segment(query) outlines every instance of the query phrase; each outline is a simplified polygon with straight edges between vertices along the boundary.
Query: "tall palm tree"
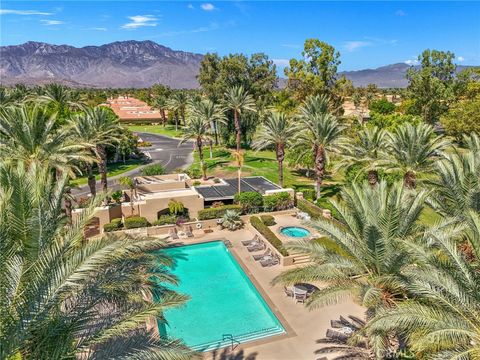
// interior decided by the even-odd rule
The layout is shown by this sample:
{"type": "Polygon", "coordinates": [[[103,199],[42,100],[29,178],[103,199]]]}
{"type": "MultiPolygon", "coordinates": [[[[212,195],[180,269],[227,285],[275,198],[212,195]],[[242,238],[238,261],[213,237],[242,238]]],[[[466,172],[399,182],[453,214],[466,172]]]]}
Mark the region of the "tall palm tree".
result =
{"type": "Polygon", "coordinates": [[[85,151],[89,145],[87,141],[72,138],[67,128],[59,124],[56,116],[37,106],[24,105],[16,107],[11,107],[0,110],[0,157],[4,163],[14,163],[23,162],[28,165],[36,164],[54,170],[58,173],[66,171],[72,177],[77,170],[80,161],[90,162],[93,158],[85,151]]]}
{"type": "Polygon", "coordinates": [[[234,123],[236,134],[236,151],[239,152],[241,151],[241,121],[240,117],[243,112],[250,111],[254,112],[256,108],[254,98],[241,86],[232,86],[224,95],[226,108],[233,111],[234,119],[234,123]]]}
{"type": "MultiPolygon", "coordinates": [[[[97,107],[93,108],[85,108],[82,113],[73,117],[69,122],[70,127],[74,138],[84,143],[89,144],[89,150],[95,154],[96,159],[101,177],[101,187],[106,193],[107,187],[107,180],[106,157],[105,147],[119,143],[122,137],[122,129],[119,123],[114,118],[109,110],[103,107],[97,107]]],[[[96,196],[96,182],[91,162],[86,162],[88,183],[92,196],[96,196]]]]}
{"type": "Polygon", "coordinates": [[[295,135],[293,139],[293,146],[299,150],[299,156],[303,156],[308,152],[312,152],[314,159],[316,179],[316,197],[320,199],[320,193],[325,173],[325,168],[327,161],[327,151],[338,151],[338,146],[342,141],[341,135],[344,129],[335,116],[329,113],[329,100],[327,96],[309,96],[300,108],[300,110],[295,127],[295,135]]]}
{"type": "MultiPolygon", "coordinates": [[[[179,146],[189,140],[194,139],[198,152],[201,167],[203,175],[203,179],[207,179],[206,171],[206,167],[204,162],[203,145],[204,141],[208,140],[210,133],[210,121],[205,117],[205,113],[201,112],[198,108],[199,113],[195,112],[196,111],[189,112],[188,121],[187,127],[185,128],[183,136],[180,142],[179,141],[179,146]]],[[[193,108],[200,107],[200,105],[194,105],[193,108]]]]}
{"type": "Polygon", "coordinates": [[[183,91],[175,91],[168,100],[168,107],[171,112],[175,114],[175,121],[176,131],[178,131],[178,121],[180,116],[184,126],[186,125],[186,110],[188,102],[188,98],[187,94],[183,91]]]}
{"type": "Polygon", "coordinates": [[[176,283],[176,279],[165,269],[173,262],[162,253],[155,255],[152,251],[161,250],[165,244],[160,240],[121,236],[106,236],[83,241],[83,229],[92,219],[95,205],[99,202],[94,200],[81,218],[66,229],[61,207],[63,192],[67,179],[66,175],[56,180],[49,169],[37,166],[23,166],[11,167],[0,163],[0,284],[0,359],[68,359],[130,358],[189,359],[193,355],[179,341],[163,339],[151,331],[146,330],[146,322],[153,317],[161,323],[166,322],[162,314],[166,309],[183,303],[187,297],[175,293],[160,284],[176,283]],[[148,298],[157,300],[152,303],[148,298]]]}
{"type": "Polygon", "coordinates": [[[295,133],[295,130],[287,116],[283,113],[271,112],[261,126],[254,139],[253,148],[257,150],[261,150],[270,147],[274,147],[278,164],[278,171],[279,185],[283,188],[283,163],[285,156],[285,150],[295,133]]]}
{"type": "Polygon", "coordinates": [[[239,151],[234,151],[233,154],[234,159],[237,165],[238,171],[237,169],[238,189],[238,194],[242,193],[241,192],[241,180],[242,168],[245,160],[243,152],[239,151]]]}
{"type": "Polygon", "coordinates": [[[132,178],[125,176],[124,176],[119,179],[119,184],[123,186],[125,186],[129,188],[130,192],[129,199],[130,197],[131,214],[133,217],[135,208],[134,207],[134,193],[136,189],[136,186],[135,182],[132,178]]]}
{"type": "Polygon", "coordinates": [[[378,183],[378,173],[377,169],[379,161],[385,156],[387,133],[382,129],[375,127],[372,128],[364,127],[357,133],[357,137],[347,143],[343,152],[342,153],[343,159],[339,162],[339,166],[354,164],[359,164],[368,174],[368,182],[373,186],[378,183]]]}
{"type": "Polygon", "coordinates": [[[78,97],[78,93],[76,93],[71,89],[66,86],[54,83],[43,86],[43,95],[36,98],[32,99],[32,101],[38,101],[48,106],[62,118],[66,117],[71,109],[77,109],[82,105],[78,97]]]}
{"type": "Polygon", "coordinates": [[[362,184],[355,183],[341,191],[342,202],[331,201],[337,213],[337,221],[321,218],[308,224],[325,237],[316,242],[302,241],[292,245],[293,249],[310,255],[313,263],[309,266],[286,271],[277,278],[275,282],[293,283],[305,281],[325,281],[326,286],[316,291],[306,304],[310,307],[314,308],[336,303],[351,296],[360,304],[366,307],[370,316],[374,315],[378,310],[392,305],[396,299],[403,296],[402,270],[411,264],[408,251],[401,246],[402,240],[420,235],[421,228],[417,222],[424,204],[425,192],[412,195],[398,184],[389,189],[384,181],[373,188],[366,181],[362,184]]]}
{"type": "Polygon", "coordinates": [[[431,170],[435,162],[443,155],[443,151],[449,144],[448,140],[443,136],[434,134],[433,127],[426,124],[422,123],[417,125],[407,124],[401,126],[396,129],[393,134],[389,135],[387,149],[389,156],[384,162],[386,169],[399,170],[403,172],[405,185],[411,188],[416,188],[417,173],[421,171],[427,171],[431,170]]]}
{"type": "MultiPolygon", "coordinates": [[[[457,223],[455,227],[428,234],[421,243],[417,242],[410,247],[418,265],[404,275],[412,279],[408,289],[415,295],[412,299],[402,302],[395,307],[381,311],[369,325],[368,332],[379,335],[391,332],[403,334],[409,344],[411,350],[421,358],[444,359],[480,359],[480,277],[478,273],[478,264],[480,260],[480,237],[471,237],[468,232],[462,231],[462,223],[457,223]],[[471,242],[473,251],[471,260],[458,248],[458,240],[466,238],[471,242]]],[[[480,213],[473,213],[478,225],[477,230],[480,230],[480,213]]]]}
{"type": "Polygon", "coordinates": [[[157,97],[156,97],[153,102],[153,107],[159,110],[160,114],[161,114],[163,126],[165,126],[167,122],[166,111],[168,107],[168,102],[166,97],[162,95],[157,97]]]}

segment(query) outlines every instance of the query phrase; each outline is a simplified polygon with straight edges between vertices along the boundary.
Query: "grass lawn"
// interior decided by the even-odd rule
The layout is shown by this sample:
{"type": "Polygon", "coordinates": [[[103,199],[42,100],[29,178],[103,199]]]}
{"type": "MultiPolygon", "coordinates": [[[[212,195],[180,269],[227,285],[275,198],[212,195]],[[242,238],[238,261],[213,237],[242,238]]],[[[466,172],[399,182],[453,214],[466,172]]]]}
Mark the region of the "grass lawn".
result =
{"type": "MultiPolygon", "coordinates": [[[[140,166],[145,164],[145,162],[141,160],[128,160],[124,164],[123,162],[113,163],[107,165],[107,171],[108,169],[107,176],[112,177],[126,172],[134,169],[140,166]]],[[[86,185],[88,181],[87,177],[79,177],[71,181],[72,186],[86,185]]],[[[96,167],[94,170],[96,180],[100,180],[100,176],[96,167]]]]}
{"type": "Polygon", "coordinates": [[[172,137],[180,138],[183,136],[183,132],[182,127],[179,126],[179,130],[177,132],[174,125],[166,125],[165,127],[162,125],[127,125],[128,129],[133,132],[146,132],[158,134],[167,136],[172,137]]]}

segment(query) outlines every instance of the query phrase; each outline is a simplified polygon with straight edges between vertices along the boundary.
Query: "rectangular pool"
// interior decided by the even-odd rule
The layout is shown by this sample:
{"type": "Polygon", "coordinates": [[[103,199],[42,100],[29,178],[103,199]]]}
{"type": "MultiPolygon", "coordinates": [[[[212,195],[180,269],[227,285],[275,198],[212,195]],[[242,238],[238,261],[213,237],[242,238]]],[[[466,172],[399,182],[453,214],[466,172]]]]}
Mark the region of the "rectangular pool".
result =
{"type": "Polygon", "coordinates": [[[160,327],[160,334],[181,339],[190,347],[199,351],[207,351],[231,345],[230,336],[240,343],[254,340],[286,332],[283,327],[230,252],[221,241],[205,243],[166,249],[165,252],[173,258],[175,262],[172,272],[180,279],[180,286],[172,288],[181,293],[189,295],[191,299],[182,307],[165,311],[165,317],[168,322],[167,326],[160,327]]]}

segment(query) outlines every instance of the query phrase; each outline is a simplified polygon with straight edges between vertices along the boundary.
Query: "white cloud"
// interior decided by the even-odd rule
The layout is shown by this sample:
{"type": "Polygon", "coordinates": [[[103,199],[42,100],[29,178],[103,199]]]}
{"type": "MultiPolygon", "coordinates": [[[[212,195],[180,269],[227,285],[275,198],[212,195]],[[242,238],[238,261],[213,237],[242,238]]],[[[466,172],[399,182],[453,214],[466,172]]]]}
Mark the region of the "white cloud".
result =
{"type": "Polygon", "coordinates": [[[358,49],[368,46],[372,45],[372,43],[368,41],[346,41],[343,46],[347,51],[352,52],[358,49]]]}
{"type": "Polygon", "coordinates": [[[107,31],[107,28],[103,27],[90,27],[92,28],[87,28],[84,30],[100,31],[107,31]]]}
{"type": "Polygon", "coordinates": [[[152,15],[134,15],[136,16],[131,16],[127,17],[132,21],[121,26],[121,28],[128,29],[135,29],[140,27],[151,26],[157,26],[157,25],[156,21],[159,19],[152,15]]]}
{"type": "Polygon", "coordinates": [[[187,8],[190,9],[194,9],[193,3],[192,5],[191,3],[187,5],[187,8]]]}
{"type": "Polygon", "coordinates": [[[201,3],[201,8],[206,11],[212,11],[216,9],[214,5],[211,3],[203,3],[202,5],[201,3]]]}
{"type": "Polygon", "coordinates": [[[297,49],[301,47],[301,45],[297,44],[292,44],[286,43],[288,44],[281,44],[282,47],[288,48],[297,49]]]}
{"type": "Polygon", "coordinates": [[[397,10],[395,13],[396,16],[398,16],[402,17],[407,15],[406,12],[405,12],[402,10],[397,10]]]}
{"type": "Polygon", "coordinates": [[[461,56],[458,56],[457,59],[458,62],[462,62],[465,61],[465,58],[461,56]]]}
{"type": "Polygon", "coordinates": [[[56,25],[60,25],[65,23],[64,21],[56,20],[39,20],[44,24],[42,25],[51,26],[56,25]]]}
{"type": "Polygon", "coordinates": [[[410,60],[405,60],[404,63],[411,66],[414,65],[420,64],[419,63],[419,61],[415,59],[408,59],[410,60]]]}
{"type": "Polygon", "coordinates": [[[9,14],[16,15],[52,15],[52,13],[39,11],[35,10],[20,10],[4,9],[0,9],[0,15],[5,15],[9,14]]]}
{"type": "Polygon", "coordinates": [[[289,66],[289,59],[272,59],[273,63],[278,66],[280,67],[284,67],[289,66]]]}

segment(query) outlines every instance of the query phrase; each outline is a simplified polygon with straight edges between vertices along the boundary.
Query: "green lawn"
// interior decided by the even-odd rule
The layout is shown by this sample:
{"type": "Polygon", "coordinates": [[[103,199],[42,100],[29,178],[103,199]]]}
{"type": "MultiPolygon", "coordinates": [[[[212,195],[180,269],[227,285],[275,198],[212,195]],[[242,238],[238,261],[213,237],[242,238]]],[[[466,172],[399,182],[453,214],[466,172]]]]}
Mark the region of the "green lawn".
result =
{"type": "Polygon", "coordinates": [[[183,136],[183,132],[182,127],[179,126],[179,130],[177,132],[174,125],[166,125],[165,127],[162,125],[127,125],[128,129],[133,132],[146,132],[158,134],[167,136],[172,137],[180,138],[183,136]]]}
{"type": "MultiPolygon", "coordinates": [[[[145,164],[145,162],[141,160],[127,160],[125,163],[121,162],[109,164],[107,166],[107,176],[110,177],[116,176],[126,172],[134,169],[140,166],[145,164]]],[[[71,184],[75,186],[86,185],[88,180],[87,177],[79,177],[71,181],[71,184]]],[[[96,180],[100,180],[100,176],[97,169],[94,170],[96,180]]]]}

